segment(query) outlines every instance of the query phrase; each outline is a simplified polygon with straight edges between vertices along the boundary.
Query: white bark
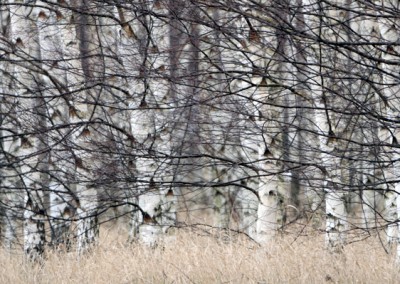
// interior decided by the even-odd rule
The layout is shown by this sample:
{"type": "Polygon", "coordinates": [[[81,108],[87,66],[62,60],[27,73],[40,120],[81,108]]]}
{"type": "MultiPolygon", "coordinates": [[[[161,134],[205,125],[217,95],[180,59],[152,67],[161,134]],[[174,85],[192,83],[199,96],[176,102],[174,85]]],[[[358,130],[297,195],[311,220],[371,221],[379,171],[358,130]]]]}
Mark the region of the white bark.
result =
{"type": "Polygon", "coordinates": [[[66,70],[68,66],[64,60],[66,58],[65,49],[63,42],[64,31],[60,24],[65,24],[68,22],[63,18],[66,11],[63,9],[56,12],[51,10],[49,4],[41,3],[37,22],[41,52],[41,66],[47,75],[43,75],[43,81],[45,89],[47,112],[48,117],[47,126],[50,130],[48,131],[48,142],[51,150],[49,160],[49,208],[48,213],[50,221],[51,239],[51,244],[57,247],[63,246],[64,249],[70,249],[71,244],[70,233],[71,218],[74,210],[71,205],[72,195],[70,182],[73,174],[71,161],[72,157],[68,155],[66,149],[68,144],[63,142],[68,134],[64,126],[69,123],[68,108],[66,101],[59,94],[67,90],[66,70]]]}
{"type": "MultiPolygon", "coordinates": [[[[381,40],[387,43],[386,50],[383,51],[382,58],[386,62],[382,64],[382,70],[386,73],[382,74],[384,87],[382,93],[385,98],[383,115],[390,120],[380,131],[379,137],[386,151],[390,151],[391,155],[388,157],[389,161],[387,168],[382,170],[384,177],[380,182],[393,181],[397,181],[399,177],[399,162],[400,154],[397,148],[389,146],[396,144],[400,137],[397,125],[398,113],[400,105],[398,95],[400,90],[398,86],[398,75],[400,70],[396,63],[398,60],[398,56],[400,49],[397,45],[391,45],[399,40],[399,34],[395,27],[399,23],[397,20],[389,18],[383,18],[379,20],[379,29],[381,40]]],[[[395,243],[397,246],[397,261],[400,262],[400,236],[399,232],[400,202],[400,186],[398,182],[393,185],[388,184],[385,194],[386,203],[385,218],[389,224],[387,228],[387,240],[389,244],[395,243]]],[[[383,5],[391,6],[391,3],[384,3],[383,5]]]]}
{"type": "MultiPolygon", "coordinates": [[[[234,135],[232,131],[237,131],[236,127],[238,114],[234,113],[232,105],[234,100],[233,98],[218,95],[224,93],[225,89],[224,83],[228,76],[220,71],[225,69],[225,61],[222,57],[223,48],[221,48],[223,35],[220,31],[204,25],[197,25],[198,32],[200,40],[197,47],[200,51],[200,59],[198,79],[200,83],[198,87],[201,91],[200,100],[207,102],[200,107],[201,119],[201,140],[200,151],[206,153],[211,157],[204,160],[201,177],[205,188],[202,188],[203,194],[208,196],[213,208],[211,225],[221,229],[231,228],[235,225],[232,216],[236,213],[233,202],[237,195],[237,192],[242,190],[238,185],[243,177],[243,173],[241,169],[233,164],[225,161],[236,161],[240,152],[237,148],[240,143],[239,135],[234,135]],[[208,38],[203,41],[203,36],[208,38]],[[209,75],[202,75],[207,72],[209,75]]],[[[212,19],[212,23],[223,25],[227,12],[221,11],[214,7],[209,7],[206,11],[202,10],[201,15],[206,15],[212,19]]],[[[233,52],[227,53],[231,57],[233,52]]],[[[206,207],[203,211],[208,210],[206,207]]]]}
{"type": "MultiPolygon", "coordinates": [[[[346,204],[350,189],[349,185],[350,181],[349,176],[351,167],[348,154],[341,154],[349,145],[349,141],[352,137],[353,124],[354,116],[346,115],[344,118],[340,111],[344,106],[337,94],[341,94],[343,88],[348,89],[350,84],[341,70],[346,70],[346,66],[350,64],[351,53],[347,51],[339,52],[335,49],[323,48],[321,55],[321,63],[327,66],[333,61],[332,70],[338,69],[338,74],[333,74],[325,79],[323,86],[323,97],[320,99],[324,101],[323,109],[325,113],[325,126],[322,127],[325,137],[322,138],[321,149],[324,153],[329,153],[323,155],[327,164],[326,195],[326,242],[328,249],[335,250],[340,250],[346,242],[346,236],[348,228],[348,214],[346,204]],[[333,112],[328,110],[333,105],[338,111],[333,112]]],[[[349,15],[343,11],[348,8],[348,1],[335,1],[342,9],[329,9],[328,14],[330,26],[322,29],[323,37],[328,40],[347,42],[351,40],[346,30],[342,27],[335,27],[338,21],[348,20],[349,15]]]]}
{"type": "Polygon", "coordinates": [[[77,248],[78,254],[82,254],[90,250],[98,244],[99,230],[99,226],[97,212],[97,208],[98,204],[97,199],[97,189],[93,188],[80,186],[78,184],[77,189],[78,187],[77,193],[79,197],[80,203],[77,209],[77,215],[78,219],[77,224],[77,248]]]}
{"type": "MultiPolygon", "coordinates": [[[[139,208],[132,207],[132,214],[130,222],[129,237],[130,241],[138,240],[154,247],[170,227],[176,224],[176,199],[174,190],[171,186],[172,178],[172,171],[170,167],[171,143],[170,130],[166,121],[170,118],[168,109],[171,105],[171,100],[167,96],[169,84],[161,79],[152,78],[158,76],[157,72],[164,72],[166,59],[161,56],[165,54],[169,47],[166,36],[168,32],[167,27],[164,22],[158,19],[152,19],[148,16],[142,16],[138,19],[132,14],[121,8],[118,12],[120,20],[124,23],[121,38],[120,52],[125,70],[138,73],[137,79],[130,79],[128,83],[133,93],[129,106],[130,110],[130,130],[135,140],[134,146],[135,158],[136,192],[132,192],[129,201],[135,203],[139,208]]],[[[148,8],[146,4],[142,3],[142,8],[148,8]]]]}
{"type": "MultiPolygon", "coordinates": [[[[344,201],[344,193],[337,190],[331,188],[331,184],[326,186],[326,197],[325,195],[326,202],[326,244],[327,248],[333,251],[340,251],[345,243],[346,241],[346,231],[347,227],[346,222],[346,218],[347,214],[344,201]]],[[[326,182],[329,183],[329,181],[326,182]]]]}
{"type": "Polygon", "coordinates": [[[42,174],[47,168],[45,162],[46,154],[38,154],[45,149],[46,139],[44,135],[45,129],[43,102],[42,98],[37,97],[40,93],[43,81],[39,73],[41,68],[40,63],[41,57],[37,23],[39,13],[38,9],[21,5],[14,3],[11,7],[11,24],[12,29],[11,40],[16,44],[17,48],[13,55],[19,64],[15,69],[15,75],[18,80],[19,84],[15,86],[15,91],[18,96],[20,114],[18,115],[18,119],[21,129],[21,133],[29,132],[34,134],[24,134],[20,139],[20,146],[18,150],[18,156],[21,160],[20,174],[22,183],[26,193],[24,200],[25,205],[24,214],[24,249],[27,256],[31,259],[35,260],[39,258],[43,252],[45,241],[44,221],[43,214],[44,206],[43,193],[42,189],[47,186],[47,178],[42,174]]]}
{"type": "MultiPolygon", "coordinates": [[[[104,62],[100,58],[98,30],[97,22],[87,14],[74,12],[72,20],[66,27],[66,31],[71,32],[66,37],[65,53],[71,58],[70,63],[76,70],[75,74],[68,74],[71,81],[71,89],[74,93],[70,102],[70,122],[76,124],[72,138],[75,163],[76,195],[79,201],[77,212],[78,217],[77,226],[77,248],[79,255],[85,252],[98,243],[99,226],[97,217],[99,181],[102,177],[98,174],[104,165],[102,158],[97,155],[95,143],[101,143],[105,131],[100,123],[93,123],[97,118],[101,118],[101,107],[96,105],[102,100],[99,89],[95,84],[103,78],[102,70],[104,62]],[[84,91],[78,89],[83,87],[88,88],[84,91]]],[[[87,1],[71,1],[71,7],[83,11],[98,12],[97,7],[92,5],[87,1]]]]}
{"type": "MultiPolygon", "coordinates": [[[[238,101],[244,105],[246,110],[250,109],[249,113],[246,111],[235,119],[244,120],[236,125],[238,129],[237,135],[239,138],[239,149],[235,151],[233,148],[230,152],[234,154],[233,158],[248,163],[252,167],[243,167],[237,166],[232,169],[234,178],[245,188],[240,188],[237,198],[239,201],[236,206],[240,209],[239,214],[239,222],[238,226],[240,230],[244,232],[253,240],[258,240],[258,210],[260,203],[258,192],[260,183],[258,171],[258,166],[260,142],[262,135],[261,131],[254,121],[249,121],[249,117],[254,118],[255,110],[254,105],[251,101],[251,96],[254,89],[249,89],[249,85],[243,81],[238,80],[231,83],[231,89],[235,92],[237,91],[246,96],[246,100],[238,101]]],[[[228,55],[233,57],[233,54],[228,53],[228,55]]]]}
{"type": "MultiPolygon", "coordinates": [[[[126,10],[122,8],[118,8],[118,17],[120,20],[122,25],[119,49],[118,53],[122,61],[122,74],[136,72],[134,64],[140,61],[139,56],[137,56],[139,48],[138,47],[134,17],[126,10]]],[[[128,192],[127,200],[130,213],[129,216],[128,241],[133,242],[139,239],[139,228],[143,221],[143,216],[138,207],[139,205],[139,196],[142,191],[140,188],[140,181],[136,181],[134,188],[128,192]]],[[[123,82],[135,96],[127,97],[128,109],[135,108],[140,104],[139,98],[137,98],[138,95],[143,89],[138,90],[138,82],[132,79],[127,79],[123,82]]],[[[135,123],[137,123],[136,119],[142,120],[142,118],[133,117],[134,111],[133,113],[129,112],[127,118],[129,127],[128,131],[132,136],[130,146],[134,149],[137,142],[135,123]]],[[[134,175],[139,179],[137,167],[138,169],[137,157],[129,159],[128,163],[133,175],[134,175]]],[[[140,126],[138,131],[141,131],[140,126]]]]}
{"type": "MultiPolygon", "coordinates": [[[[269,111],[264,110],[262,116],[266,119],[259,122],[261,132],[262,132],[264,143],[261,142],[259,147],[260,179],[259,189],[258,193],[260,200],[258,208],[257,231],[257,238],[258,242],[265,244],[269,242],[276,234],[278,229],[283,225],[284,211],[284,201],[288,187],[287,180],[282,173],[282,167],[278,161],[282,155],[281,148],[281,126],[279,121],[281,113],[279,109],[275,109],[272,105],[268,106],[269,111]]],[[[277,98],[272,104],[281,104],[277,98]]]]}
{"type": "MultiPolygon", "coordinates": [[[[18,153],[20,143],[17,134],[19,131],[15,124],[15,117],[17,117],[17,113],[14,106],[17,100],[8,98],[5,94],[13,94],[14,91],[11,87],[11,77],[15,74],[13,65],[6,62],[11,57],[5,53],[11,51],[11,47],[8,43],[11,38],[12,32],[9,5],[0,5],[0,55],[6,59],[0,63],[0,93],[4,95],[2,99],[0,107],[1,113],[1,124],[2,130],[0,130],[2,155],[1,160],[5,165],[0,172],[1,179],[0,183],[1,187],[1,191],[2,211],[1,229],[3,236],[3,244],[5,248],[9,249],[13,248],[17,240],[17,230],[18,226],[17,219],[18,217],[14,208],[18,206],[22,206],[23,201],[17,191],[17,186],[19,178],[17,160],[15,157],[18,153]]],[[[8,0],[3,3],[8,4],[8,0]]]]}
{"type": "MultiPolygon", "coordinates": [[[[269,76],[258,78],[253,75],[253,80],[261,79],[258,87],[255,91],[254,101],[256,112],[255,116],[257,121],[258,131],[260,131],[261,138],[258,148],[259,184],[258,193],[260,201],[257,212],[258,216],[257,223],[257,241],[266,245],[277,233],[278,229],[284,224],[285,212],[284,208],[288,193],[288,180],[290,180],[290,175],[284,174],[285,166],[280,160],[283,156],[283,130],[284,122],[283,109],[280,107],[283,103],[283,98],[289,94],[282,88],[266,87],[275,84],[274,80],[289,80],[289,86],[291,82],[289,77],[290,67],[282,61],[283,57],[287,55],[288,42],[286,37],[279,34],[279,32],[263,25],[259,24],[250,29],[249,39],[252,40],[250,50],[254,52],[254,64],[260,68],[268,68],[268,72],[269,76]],[[265,37],[259,39],[252,33],[259,33],[265,37]]],[[[268,1],[263,1],[263,5],[269,5],[268,1]]],[[[285,19],[286,15],[281,15],[285,19]]]]}
{"type": "MultiPolygon", "coordinates": [[[[366,155],[358,154],[353,156],[361,161],[352,162],[355,164],[354,171],[355,178],[358,179],[358,184],[353,184],[360,187],[362,215],[357,217],[354,221],[356,226],[362,227],[369,230],[376,228],[380,213],[378,208],[384,185],[379,185],[379,177],[383,172],[378,163],[382,157],[379,146],[374,146],[379,144],[379,125],[374,120],[361,115],[358,122],[359,126],[354,131],[354,139],[361,144],[371,145],[367,151],[361,149],[358,151],[367,152],[366,155]]],[[[360,3],[356,2],[351,2],[350,7],[353,12],[349,12],[351,20],[350,25],[355,34],[352,36],[352,40],[360,40],[370,42],[378,41],[378,26],[377,17],[369,16],[374,14],[378,16],[379,10],[367,10],[368,16],[356,13],[367,8],[360,3]]],[[[362,102],[366,105],[372,105],[371,111],[379,111],[380,107],[377,101],[378,96],[374,92],[373,88],[367,82],[361,81],[353,83],[351,89],[357,96],[358,101],[362,102]]],[[[380,50],[367,45],[360,50],[378,59],[380,56],[380,50]]],[[[368,72],[373,85],[381,82],[380,74],[372,68],[368,72]]],[[[360,55],[354,53],[350,57],[356,61],[364,60],[360,55]]],[[[363,72],[360,65],[355,72],[363,72]]],[[[355,200],[350,200],[354,203],[359,203],[355,200]]],[[[371,64],[378,64],[371,61],[371,64]]]]}
{"type": "MultiPolygon", "coordinates": [[[[311,212],[311,214],[305,216],[311,216],[313,228],[318,229],[321,225],[321,215],[323,215],[321,207],[323,196],[323,181],[325,177],[321,169],[317,167],[320,158],[319,151],[320,153],[319,129],[316,123],[316,105],[321,96],[320,85],[322,81],[318,77],[319,70],[315,53],[316,49],[311,49],[309,45],[301,39],[291,38],[292,43],[289,49],[289,57],[294,59],[292,70],[289,74],[293,74],[291,78],[295,84],[292,88],[296,91],[284,103],[289,106],[296,104],[297,108],[287,110],[290,114],[288,121],[285,121],[288,125],[290,152],[290,158],[299,169],[293,169],[294,178],[292,185],[297,191],[298,197],[291,196],[297,211],[297,217],[301,216],[305,213],[311,212]],[[293,131],[290,126],[294,122],[295,128],[293,131]]],[[[302,0],[292,0],[291,5],[295,6],[298,14],[294,23],[297,30],[313,35],[318,24],[318,19],[314,16],[317,12],[314,1],[302,0]]],[[[296,194],[296,192],[292,192],[291,195],[296,194]]]]}

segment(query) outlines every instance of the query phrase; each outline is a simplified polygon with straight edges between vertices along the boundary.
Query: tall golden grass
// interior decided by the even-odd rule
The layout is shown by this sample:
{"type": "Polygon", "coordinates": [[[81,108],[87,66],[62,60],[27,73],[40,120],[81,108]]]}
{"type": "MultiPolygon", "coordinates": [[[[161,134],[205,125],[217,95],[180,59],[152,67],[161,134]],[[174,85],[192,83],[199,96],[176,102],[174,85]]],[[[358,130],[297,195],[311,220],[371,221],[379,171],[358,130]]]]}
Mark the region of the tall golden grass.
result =
{"type": "Polygon", "coordinates": [[[378,240],[373,238],[347,245],[341,254],[327,252],[324,248],[324,240],[322,235],[317,235],[298,238],[287,236],[278,239],[266,247],[260,247],[247,239],[226,235],[220,238],[196,231],[181,231],[171,240],[155,248],[149,248],[139,244],[127,245],[125,233],[114,228],[103,229],[100,245],[91,252],[79,258],[74,252],[48,252],[42,264],[33,264],[25,260],[22,254],[0,251],[0,283],[81,283],[246,283],[400,283],[400,269],[394,262],[394,256],[386,254],[378,240]]]}

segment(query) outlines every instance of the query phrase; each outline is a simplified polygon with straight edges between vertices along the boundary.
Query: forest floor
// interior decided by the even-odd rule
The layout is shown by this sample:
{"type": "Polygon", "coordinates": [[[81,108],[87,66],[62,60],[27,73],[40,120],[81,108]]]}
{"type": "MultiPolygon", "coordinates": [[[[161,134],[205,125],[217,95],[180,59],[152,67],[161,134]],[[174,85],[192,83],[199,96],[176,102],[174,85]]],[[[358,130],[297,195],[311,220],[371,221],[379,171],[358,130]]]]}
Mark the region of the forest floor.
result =
{"type": "Polygon", "coordinates": [[[212,236],[204,230],[181,231],[166,243],[153,249],[137,244],[127,245],[126,240],[126,231],[111,226],[102,229],[99,246],[90,253],[79,258],[75,253],[56,252],[48,253],[42,264],[33,264],[26,261],[21,253],[11,253],[0,250],[0,283],[54,283],[58,284],[67,283],[222,283],[374,283],[400,283],[400,269],[394,262],[394,256],[386,253],[377,236],[346,245],[342,253],[330,253],[324,249],[324,238],[322,234],[309,235],[304,237],[286,235],[278,239],[266,247],[262,247],[244,238],[239,238],[224,234],[219,237],[212,236]]]}

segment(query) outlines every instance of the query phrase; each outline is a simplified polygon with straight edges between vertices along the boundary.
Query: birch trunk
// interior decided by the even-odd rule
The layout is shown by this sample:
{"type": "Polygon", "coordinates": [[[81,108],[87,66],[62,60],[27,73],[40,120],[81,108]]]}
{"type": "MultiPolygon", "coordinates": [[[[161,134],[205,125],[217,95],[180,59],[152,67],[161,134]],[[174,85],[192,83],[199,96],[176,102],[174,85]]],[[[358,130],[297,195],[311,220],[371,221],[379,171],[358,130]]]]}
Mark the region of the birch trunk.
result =
{"type": "MultiPolygon", "coordinates": [[[[136,238],[150,246],[154,246],[161,241],[162,237],[176,222],[176,201],[174,189],[172,185],[171,157],[171,144],[170,127],[166,121],[170,118],[168,110],[171,106],[171,100],[168,96],[168,83],[161,78],[166,69],[165,62],[166,58],[162,56],[169,48],[166,35],[168,34],[167,26],[161,21],[150,16],[142,16],[134,20],[134,16],[127,6],[118,10],[119,17],[123,23],[123,29],[121,45],[121,51],[124,68],[136,74],[136,79],[130,80],[130,86],[134,95],[130,101],[130,130],[135,140],[135,149],[136,191],[131,194],[130,201],[138,208],[133,208],[130,224],[130,242],[136,238]],[[134,58],[130,54],[135,54],[134,58]]],[[[155,6],[151,7],[150,3],[140,3],[139,8],[144,10],[153,8],[165,13],[164,9],[155,6]]]]}
{"type": "MultiPolygon", "coordinates": [[[[141,182],[142,177],[139,177],[139,169],[138,155],[136,148],[138,138],[141,139],[141,127],[138,126],[139,136],[135,133],[136,129],[135,125],[147,119],[147,115],[143,118],[135,117],[135,111],[129,111],[127,118],[129,122],[129,128],[128,130],[132,138],[130,144],[135,155],[128,163],[129,163],[132,173],[136,176],[135,187],[128,192],[127,201],[129,205],[129,218],[128,241],[133,242],[139,240],[140,236],[139,232],[140,226],[143,222],[143,216],[139,206],[139,197],[143,190],[141,182]]],[[[141,64],[138,40],[137,33],[138,33],[137,26],[134,16],[129,9],[129,5],[125,7],[117,7],[118,17],[121,22],[121,35],[119,49],[119,53],[122,63],[122,74],[131,73],[137,75],[138,70],[137,66],[141,64]]],[[[134,95],[127,98],[128,109],[136,109],[140,104],[140,94],[143,90],[138,81],[130,78],[124,80],[129,92],[132,92],[134,95]]]]}
{"type": "MultiPolygon", "coordinates": [[[[47,126],[48,130],[47,135],[47,142],[51,151],[48,159],[49,197],[49,204],[45,207],[49,206],[48,215],[51,233],[51,245],[56,248],[69,250],[71,247],[70,224],[75,210],[73,206],[74,194],[71,185],[73,170],[72,157],[69,153],[68,135],[68,131],[67,127],[69,123],[68,110],[68,103],[63,96],[65,92],[68,92],[68,86],[66,70],[68,60],[63,40],[64,30],[61,24],[68,24],[64,17],[68,14],[64,8],[53,12],[49,4],[41,3],[38,14],[37,27],[38,27],[41,57],[41,66],[44,73],[43,78],[43,84],[45,89],[46,97],[43,102],[46,106],[47,126]]],[[[69,37],[65,35],[65,41],[69,37]]]]}
{"type": "MultiPolygon", "coordinates": [[[[320,43],[314,43],[309,51],[307,58],[307,62],[310,67],[310,75],[307,83],[311,90],[312,96],[312,105],[314,108],[314,118],[316,134],[312,139],[313,147],[318,154],[314,157],[319,165],[315,183],[318,197],[325,196],[326,236],[326,245],[329,250],[340,250],[345,243],[346,219],[346,210],[344,200],[344,193],[339,186],[341,183],[340,160],[338,159],[336,151],[339,149],[335,132],[340,130],[334,128],[334,114],[330,111],[332,95],[329,94],[330,86],[330,79],[324,75],[328,72],[323,68],[334,62],[334,53],[330,49],[326,48],[320,43]]],[[[324,8],[323,4],[316,1],[303,0],[305,15],[304,20],[311,36],[323,38],[327,40],[332,40],[336,34],[327,23],[324,27],[324,19],[325,13],[339,13],[335,9],[331,10],[324,8]]],[[[318,203],[314,201],[313,210],[315,210],[318,203]]],[[[338,19],[338,15],[334,14],[331,19],[338,19]]]]}
{"type": "Polygon", "coordinates": [[[17,241],[18,221],[19,216],[14,208],[22,206],[23,200],[18,189],[19,177],[18,154],[20,142],[18,136],[19,128],[15,122],[18,116],[18,112],[15,106],[19,99],[13,99],[8,96],[13,94],[14,90],[15,82],[12,81],[12,77],[16,74],[12,65],[6,62],[10,59],[10,55],[5,55],[6,52],[11,53],[11,47],[9,43],[13,32],[11,24],[11,13],[8,1],[4,1],[4,5],[0,5],[0,37],[0,53],[4,56],[6,60],[2,61],[1,65],[0,86],[0,93],[4,94],[2,98],[0,109],[1,109],[1,143],[2,151],[1,162],[5,165],[1,170],[1,201],[7,206],[2,206],[2,213],[1,230],[3,237],[3,246],[8,249],[12,249],[15,245],[17,241]]]}
{"type": "MultiPolygon", "coordinates": [[[[375,120],[365,116],[361,116],[358,122],[359,126],[354,130],[355,134],[355,140],[361,144],[371,145],[366,149],[357,149],[357,153],[353,156],[357,157],[354,169],[354,176],[359,182],[353,186],[360,186],[362,208],[361,225],[356,221],[355,225],[363,227],[369,231],[376,229],[379,224],[379,215],[383,212],[379,209],[384,190],[384,185],[378,181],[383,174],[382,170],[379,166],[383,157],[380,153],[383,149],[379,145],[379,141],[380,123],[375,120]],[[368,153],[365,157],[361,152],[368,153]]],[[[368,112],[379,112],[379,96],[375,91],[374,85],[382,84],[382,79],[380,74],[378,61],[381,55],[381,51],[377,48],[373,46],[365,45],[360,51],[369,55],[373,59],[368,59],[371,67],[366,70],[362,70],[360,66],[356,69],[357,66],[351,67],[358,72],[363,73],[367,71],[369,75],[369,80],[359,80],[353,84],[352,92],[359,94],[359,101],[366,106],[368,112]]],[[[377,18],[379,13],[379,9],[373,9],[373,6],[363,6],[363,3],[352,2],[351,7],[352,11],[349,16],[352,20],[350,24],[354,34],[351,38],[352,41],[359,40],[364,40],[368,42],[374,42],[379,41],[379,30],[377,18]],[[357,11],[368,9],[368,16],[360,14],[357,11]]],[[[352,59],[357,61],[364,60],[359,54],[352,54],[352,59]]]]}
{"type": "MultiPolygon", "coordinates": [[[[349,183],[345,180],[347,174],[345,173],[347,166],[345,158],[341,158],[341,154],[337,151],[341,151],[344,143],[340,144],[346,133],[342,133],[346,120],[344,119],[340,126],[338,123],[340,120],[339,114],[327,109],[335,108],[335,92],[341,92],[333,87],[335,83],[340,80],[340,75],[333,74],[322,82],[323,93],[320,99],[323,103],[320,108],[323,112],[323,117],[318,119],[322,125],[320,127],[324,132],[321,137],[320,141],[321,149],[323,153],[323,164],[327,166],[328,173],[325,184],[326,216],[326,245],[329,250],[334,251],[341,251],[346,241],[347,219],[347,214],[345,202],[346,196],[345,186],[349,183]],[[333,93],[329,92],[333,89],[333,93]]],[[[338,55],[334,50],[322,49],[320,56],[321,64],[325,65],[329,62],[334,62],[333,71],[336,68],[342,69],[344,58],[338,55]]],[[[343,31],[339,30],[334,30],[331,26],[322,29],[322,36],[329,40],[333,40],[338,39],[339,35],[342,36],[343,31]]],[[[340,19],[339,11],[331,11],[327,16],[333,16],[333,19],[340,19]]],[[[334,25],[335,20],[332,21],[331,25],[334,25]]]]}
{"type": "MultiPolygon", "coordinates": [[[[310,212],[313,228],[317,229],[321,226],[322,204],[324,194],[323,187],[324,174],[318,166],[320,157],[320,145],[316,115],[316,110],[319,106],[317,105],[321,95],[320,81],[318,77],[319,71],[315,50],[311,49],[307,42],[303,39],[290,38],[291,46],[291,56],[293,63],[292,72],[296,86],[293,86],[294,92],[293,99],[285,104],[290,106],[294,104],[298,107],[295,111],[291,111],[293,116],[287,121],[289,130],[292,138],[289,142],[292,149],[292,156],[287,159],[293,160],[293,164],[297,169],[293,170],[294,182],[291,187],[295,187],[296,191],[291,193],[299,195],[291,197],[296,210],[297,218],[304,217],[304,213],[310,212]],[[295,131],[289,129],[293,119],[295,119],[295,131]]],[[[315,4],[311,1],[295,0],[290,3],[296,7],[296,12],[295,29],[313,35],[315,27],[318,25],[315,17],[316,9],[315,4]]]]}
{"type": "MultiPolygon", "coordinates": [[[[256,22],[248,21],[249,29],[250,51],[253,53],[252,58],[252,63],[261,70],[266,70],[264,75],[262,71],[260,77],[253,77],[253,82],[257,82],[258,86],[252,99],[254,104],[256,113],[254,114],[260,137],[258,143],[259,188],[258,189],[259,203],[257,211],[257,242],[265,244],[271,241],[285,222],[285,215],[284,204],[287,198],[288,190],[288,177],[290,181],[290,175],[285,175],[285,165],[281,160],[284,154],[283,148],[283,131],[284,118],[282,109],[283,99],[287,94],[283,89],[279,88],[269,87],[275,85],[276,81],[284,81],[289,70],[288,66],[282,60],[287,54],[287,39],[272,25],[268,27],[256,22]]],[[[277,7],[267,1],[262,1],[262,5],[271,5],[271,14],[277,7]]],[[[268,21],[268,15],[259,15],[268,21]]],[[[282,20],[285,21],[285,13],[282,20]]]]}
{"type": "Polygon", "coordinates": [[[24,200],[24,251],[28,258],[34,260],[38,260],[43,253],[44,249],[45,241],[44,218],[43,214],[45,209],[43,189],[47,187],[47,179],[44,173],[47,171],[46,159],[46,123],[44,120],[45,112],[42,94],[43,82],[43,78],[39,75],[41,66],[41,58],[39,37],[39,33],[37,23],[39,12],[36,7],[29,7],[16,4],[11,6],[11,20],[12,34],[11,39],[18,47],[14,54],[16,61],[20,63],[15,69],[15,75],[18,80],[19,84],[15,86],[18,97],[20,114],[18,120],[22,135],[18,156],[21,162],[20,171],[21,181],[26,194],[24,200]]]}
{"type": "MultiPolygon", "coordinates": [[[[69,54],[80,60],[70,60],[79,76],[71,78],[75,84],[74,96],[71,97],[69,114],[71,123],[76,125],[73,135],[73,152],[75,163],[76,194],[79,201],[77,208],[77,248],[79,255],[85,252],[98,243],[99,226],[97,213],[98,205],[98,191],[101,184],[104,158],[97,153],[98,149],[94,146],[103,142],[106,131],[101,122],[101,103],[100,88],[96,85],[101,82],[103,77],[104,63],[100,56],[98,32],[98,26],[94,18],[85,13],[74,12],[71,17],[72,21],[70,40],[72,41],[67,45],[69,54]],[[87,89],[82,92],[81,87],[87,89]]],[[[81,2],[71,1],[70,6],[79,11],[97,13],[97,7],[86,0],[81,2]]]]}
{"type": "MultiPolygon", "coordinates": [[[[400,51],[399,47],[394,44],[399,38],[399,34],[395,27],[397,27],[399,22],[394,18],[389,17],[380,19],[379,24],[379,29],[381,40],[387,44],[383,47],[382,58],[385,62],[382,64],[383,76],[383,83],[382,98],[386,99],[383,103],[384,107],[384,115],[389,121],[382,126],[379,134],[380,142],[384,145],[385,153],[390,153],[387,166],[382,169],[384,179],[379,182],[384,182],[393,180],[393,185],[389,184],[387,185],[385,194],[386,208],[384,216],[388,223],[387,230],[387,240],[389,245],[395,243],[397,247],[396,261],[400,263],[400,243],[399,225],[398,221],[400,216],[400,186],[397,181],[399,176],[398,163],[400,155],[398,151],[395,147],[398,143],[400,137],[398,129],[398,111],[399,107],[398,96],[399,91],[398,82],[398,75],[400,70],[396,63],[398,60],[398,55],[400,51]]],[[[383,7],[389,10],[393,7],[391,3],[384,2],[383,7]]]]}

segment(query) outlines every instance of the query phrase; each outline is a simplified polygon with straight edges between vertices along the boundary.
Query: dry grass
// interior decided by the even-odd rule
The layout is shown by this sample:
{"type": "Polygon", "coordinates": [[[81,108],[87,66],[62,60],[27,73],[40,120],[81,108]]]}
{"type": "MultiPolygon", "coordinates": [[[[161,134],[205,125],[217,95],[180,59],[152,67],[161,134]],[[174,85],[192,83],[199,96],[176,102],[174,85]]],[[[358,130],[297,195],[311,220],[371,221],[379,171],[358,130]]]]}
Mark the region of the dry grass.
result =
{"type": "Polygon", "coordinates": [[[400,283],[400,272],[393,262],[393,256],[386,255],[378,241],[373,239],[348,245],[342,254],[331,254],[324,250],[324,241],[322,236],[317,236],[298,239],[294,243],[289,237],[279,240],[267,247],[260,248],[248,241],[237,239],[227,243],[217,239],[191,232],[180,232],[174,241],[167,244],[162,248],[151,249],[140,245],[126,246],[125,236],[114,229],[104,230],[101,237],[102,242],[98,248],[90,254],[78,259],[74,253],[50,253],[42,265],[33,265],[24,261],[21,255],[11,255],[3,251],[0,254],[0,283],[143,283],[400,283]]]}

